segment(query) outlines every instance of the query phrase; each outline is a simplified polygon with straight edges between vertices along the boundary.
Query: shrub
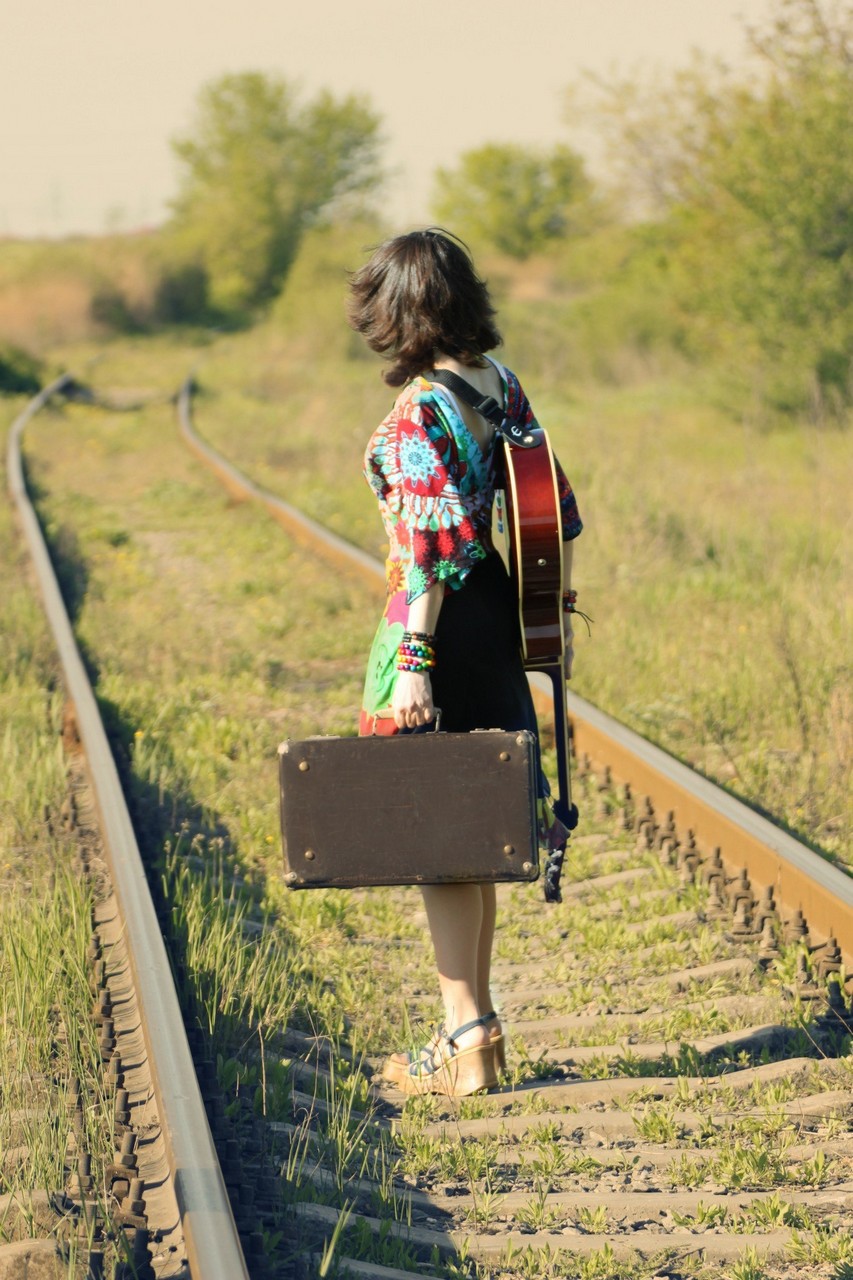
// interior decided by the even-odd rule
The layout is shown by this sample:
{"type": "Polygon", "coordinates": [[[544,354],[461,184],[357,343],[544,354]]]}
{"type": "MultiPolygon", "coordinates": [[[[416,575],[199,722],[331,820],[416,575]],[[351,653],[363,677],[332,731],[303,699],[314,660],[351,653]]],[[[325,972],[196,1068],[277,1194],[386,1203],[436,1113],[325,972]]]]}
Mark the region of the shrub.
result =
{"type": "Polygon", "coordinates": [[[41,387],[41,367],[38,361],[27,353],[16,347],[0,344],[0,392],[11,394],[35,394],[41,387]]]}

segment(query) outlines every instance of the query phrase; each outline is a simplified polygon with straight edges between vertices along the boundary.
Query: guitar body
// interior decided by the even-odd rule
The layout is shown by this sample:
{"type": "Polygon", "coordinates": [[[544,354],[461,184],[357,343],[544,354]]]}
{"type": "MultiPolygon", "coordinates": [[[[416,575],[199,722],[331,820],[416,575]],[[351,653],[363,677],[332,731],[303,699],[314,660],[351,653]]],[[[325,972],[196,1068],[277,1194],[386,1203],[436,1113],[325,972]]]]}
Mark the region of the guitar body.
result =
{"type": "Polygon", "coordinates": [[[562,603],[563,550],[558,487],[553,454],[546,432],[540,428],[541,444],[535,448],[517,449],[508,445],[504,446],[506,527],[509,545],[509,567],[518,594],[524,665],[534,670],[562,659],[564,645],[562,603]]]}
{"type": "Polygon", "coordinates": [[[569,762],[568,722],[566,712],[564,662],[565,643],[562,611],[563,547],[559,493],[554,457],[546,432],[539,427],[540,446],[521,449],[504,443],[504,499],[509,567],[518,595],[524,668],[545,673],[553,685],[555,743],[557,751],[558,794],[555,804],[555,813],[570,830],[576,827],[579,813],[572,801],[569,762]]]}

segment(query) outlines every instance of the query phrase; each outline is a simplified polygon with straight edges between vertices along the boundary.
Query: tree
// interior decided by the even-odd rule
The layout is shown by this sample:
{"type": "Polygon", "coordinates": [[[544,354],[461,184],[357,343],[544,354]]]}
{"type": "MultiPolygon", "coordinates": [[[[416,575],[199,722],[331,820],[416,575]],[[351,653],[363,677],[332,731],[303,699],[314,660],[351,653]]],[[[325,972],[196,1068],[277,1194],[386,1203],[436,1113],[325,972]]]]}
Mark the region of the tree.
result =
{"type": "Polygon", "coordinates": [[[199,94],[195,124],[191,133],[172,142],[181,170],[179,193],[174,203],[174,229],[184,247],[208,272],[213,303],[227,311],[240,311],[267,300],[278,291],[305,227],[325,215],[339,214],[346,204],[379,182],[379,120],[362,98],[351,95],[338,101],[326,91],[302,107],[285,79],[254,72],[226,75],[205,86],[199,94]]]}
{"type": "Polygon", "coordinates": [[[745,80],[715,65],[697,63],[668,82],[645,87],[636,79],[609,86],[604,118],[621,150],[621,172],[657,219],[655,251],[685,311],[694,315],[693,346],[751,359],[768,399],[782,409],[802,408],[816,393],[826,403],[853,397],[853,154],[849,128],[853,115],[853,8],[848,0],[778,0],[767,30],[749,32],[764,74],[745,80]]]}
{"type": "Polygon", "coordinates": [[[434,213],[438,220],[462,234],[520,260],[581,228],[589,215],[591,188],[581,158],[567,147],[558,146],[549,153],[532,152],[518,145],[489,144],[464,154],[456,170],[438,169],[435,181],[434,213]]]}

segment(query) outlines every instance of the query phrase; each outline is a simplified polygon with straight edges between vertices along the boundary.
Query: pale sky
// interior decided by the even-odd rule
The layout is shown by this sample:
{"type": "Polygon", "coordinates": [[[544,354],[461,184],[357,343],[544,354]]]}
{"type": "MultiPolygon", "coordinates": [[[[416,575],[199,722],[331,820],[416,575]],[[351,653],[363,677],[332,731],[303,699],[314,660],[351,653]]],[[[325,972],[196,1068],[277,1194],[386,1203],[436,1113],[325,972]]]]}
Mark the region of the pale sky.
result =
{"type": "Polygon", "coordinates": [[[563,92],[587,68],[602,76],[642,64],[665,68],[685,64],[693,47],[741,63],[746,52],[743,21],[755,22],[768,12],[769,0],[2,0],[0,15],[0,234],[51,234],[104,230],[111,222],[132,228],[162,221],[177,177],[168,139],[190,126],[195,95],[202,83],[227,71],[260,70],[278,73],[301,84],[308,95],[325,86],[337,94],[365,92],[385,121],[386,162],[397,174],[386,195],[389,218],[401,225],[426,220],[432,172],[466,150],[493,139],[548,147],[559,141],[586,146],[564,121],[563,92]]]}

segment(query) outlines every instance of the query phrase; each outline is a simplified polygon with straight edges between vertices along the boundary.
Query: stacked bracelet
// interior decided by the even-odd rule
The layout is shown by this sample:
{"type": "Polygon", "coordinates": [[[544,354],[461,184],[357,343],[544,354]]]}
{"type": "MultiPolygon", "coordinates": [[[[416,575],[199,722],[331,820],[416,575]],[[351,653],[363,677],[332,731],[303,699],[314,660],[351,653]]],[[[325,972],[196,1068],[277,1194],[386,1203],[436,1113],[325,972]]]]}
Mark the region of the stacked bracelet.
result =
{"type": "Polygon", "coordinates": [[[427,633],[405,631],[397,651],[397,671],[424,673],[435,667],[435,636],[427,633]]]}
{"type": "Polygon", "coordinates": [[[568,589],[563,591],[562,596],[562,609],[564,614],[575,614],[583,619],[587,627],[587,631],[590,632],[590,624],[593,620],[588,615],[577,609],[576,605],[577,597],[577,591],[573,589],[568,589]]]}

